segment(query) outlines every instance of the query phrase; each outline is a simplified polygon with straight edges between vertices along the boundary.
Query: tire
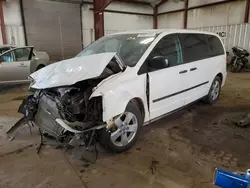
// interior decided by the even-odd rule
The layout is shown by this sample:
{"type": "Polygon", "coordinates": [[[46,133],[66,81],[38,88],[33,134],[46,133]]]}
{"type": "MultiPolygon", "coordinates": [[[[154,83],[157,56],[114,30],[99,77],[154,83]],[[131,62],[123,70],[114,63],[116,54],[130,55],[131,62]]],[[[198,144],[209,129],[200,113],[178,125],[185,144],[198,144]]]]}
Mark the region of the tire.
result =
{"type": "Polygon", "coordinates": [[[38,67],[36,68],[36,72],[37,71],[45,67],[45,65],[38,65],[38,67]]]}
{"type": "Polygon", "coordinates": [[[230,69],[231,72],[236,73],[241,72],[242,68],[242,66],[241,65],[237,65],[235,66],[231,66],[230,69]]]}
{"type": "Polygon", "coordinates": [[[103,147],[108,151],[114,153],[120,153],[129,150],[135,143],[139,135],[141,128],[143,124],[143,118],[141,113],[137,106],[131,102],[129,102],[125,110],[125,112],[116,119],[115,120],[115,124],[120,125],[113,128],[108,132],[107,133],[106,129],[101,130],[100,135],[99,144],[103,147]],[[128,124],[126,126],[126,118],[130,119],[130,117],[132,117],[128,124]],[[124,138],[127,137],[129,141],[125,142],[122,139],[123,137],[124,138]],[[135,132],[129,132],[133,130],[135,132]],[[136,124],[137,122],[137,126],[136,128],[136,124]],[[126,135],[125,137],[122,135],[126,135]],[[121,135],[118,137],[116,136],[121,135]]]}
{"type": "Polygon", "coordinates": [[[230,65],[229,70],[234,73],[241,72],[241,71],[243,67],[241,64],[236,62],[236,63],[235,67],[233,61],[230,65]]]}
{"type": "Polygon", "coordinates": [[[208,95],[205,97],[204,102],[208,104],[214,104],[217,100],[219,97],[221,90],[221,85],[222,81],[220,77],[216,76],[211,85],[208,95]],[[216,86],[216,90],[215,88],[216,86]],[[216,85],[217,84],[219,85],[216,85]]]}

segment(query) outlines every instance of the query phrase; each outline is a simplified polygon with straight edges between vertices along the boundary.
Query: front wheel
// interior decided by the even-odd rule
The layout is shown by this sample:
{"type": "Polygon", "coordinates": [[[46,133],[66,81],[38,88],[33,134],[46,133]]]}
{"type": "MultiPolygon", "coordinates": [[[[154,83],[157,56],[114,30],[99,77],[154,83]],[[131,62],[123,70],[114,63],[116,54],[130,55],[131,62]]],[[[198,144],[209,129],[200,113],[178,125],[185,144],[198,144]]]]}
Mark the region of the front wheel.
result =
{"type": "Polygon", "coordinates": [[[131,148],[135,143],[138,137],[141,128],[143,123],[143,120],[142,115],[140,111],[136,105],[131,102],[127,105],[125,112],[118,117],[115,121],[115,125],[108,133],[105,129],[101,131],[100,138],[100,144],[107,150],[112,152],[117,153],[123,152],[131,148]]]}

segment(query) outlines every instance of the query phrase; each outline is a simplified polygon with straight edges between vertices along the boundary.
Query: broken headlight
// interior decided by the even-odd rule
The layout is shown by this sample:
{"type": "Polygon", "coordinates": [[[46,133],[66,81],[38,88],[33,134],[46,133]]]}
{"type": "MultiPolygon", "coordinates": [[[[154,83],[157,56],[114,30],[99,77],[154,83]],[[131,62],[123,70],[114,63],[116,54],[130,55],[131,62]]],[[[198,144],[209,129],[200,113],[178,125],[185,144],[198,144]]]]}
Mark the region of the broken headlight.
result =
{"type": "Polygon", "coordinates": [[[30,82],[29,89],[31,89],[31,88],[36,82],[33,78],[29,76],[28,78],[30,82]]]}

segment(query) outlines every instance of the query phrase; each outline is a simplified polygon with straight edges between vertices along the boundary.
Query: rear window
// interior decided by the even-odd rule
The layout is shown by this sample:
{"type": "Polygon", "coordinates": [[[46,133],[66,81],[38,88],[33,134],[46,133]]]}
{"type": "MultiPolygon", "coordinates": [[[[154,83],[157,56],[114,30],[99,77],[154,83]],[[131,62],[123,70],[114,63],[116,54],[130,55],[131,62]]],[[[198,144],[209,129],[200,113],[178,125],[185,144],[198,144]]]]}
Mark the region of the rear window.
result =
{"type": "Polygon", "coordinates": [[[204,34],[180,34],[180,39],[182,47],[183,57],[184,64],[185,63],[187,63],[204,59],[209,58],[210,48],[208,44],[207,45],[207,40],[204,34]]]}
{"type": "Polygon", "coordinates": [[[219,55],[223,55],[225,53],[224,50],[224,49],[221,42],[218,37],[217,37],[213,35],[206,35],[210,49],[210,57],[218,56],[219,55]]]}

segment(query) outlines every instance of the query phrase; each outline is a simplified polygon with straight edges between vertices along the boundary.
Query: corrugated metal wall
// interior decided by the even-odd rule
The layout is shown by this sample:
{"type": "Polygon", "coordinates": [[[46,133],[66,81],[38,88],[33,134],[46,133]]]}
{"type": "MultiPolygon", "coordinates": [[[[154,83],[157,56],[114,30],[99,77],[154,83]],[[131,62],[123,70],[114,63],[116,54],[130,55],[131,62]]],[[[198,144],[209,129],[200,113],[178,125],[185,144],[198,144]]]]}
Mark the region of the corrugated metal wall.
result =
{"type": "Polygon", "coordinates": [[[143,15],[123,14],[118,13],[104,12],[104,17],[105,23],[104,21],[105,34],[109,34],[121,31],[131,30],[146,29],[152,29],[153,27],[153,8],[147,5],[139,5],[126,3],[118,2],[113,2],[105,9],[108,10],[115,10],[119,11],[130,12],[146,14],[151,14],[151,16],[143,15]]]}
{"type": "Polygon", "coordinates": [[[83,42],[83,46],[85,47],[87,46],[95,40],[94,26],[94,22],[93,11],[91,10],[89,10],[93,8],[93,5],[89,4],[83,4],[82,9],[82,28],[83,42]]]}
{"type": "Polygon", "coordinates": [[[150,29],[153,29],[153,17],[151,16],[137,15],[123,14],[106,12],[104,13],[105,25],[104,23],[105,29],[105,35],[110,34],[116,32],[124,31],[129,30],[150,29]]]}
{"type": "Polygon", "coordinates": [[[158,13],[161,13],[171,11],[184,9],[185,5],[185,2],[183,1],[181,1],[177,3],[173,1],[169,1],[165,3],[158,8],[158,13]]]}
{"type": "MultiPolygon", "coordinates": [[[[244,21],[244,16],[246,0],[241,0],[239,1],[229,2],[222,4],[218,4],[220,5],[206,7],[190,10],[188,12],[188,19],[187,23],[188,28],[201,27],[213,26],[218,25],[223,25],[236,24],[243,23],[244,21]]],[[[189,7],[195,6],[199,3],[190,3],[193,1],[189,2],[189,7]]],[[[210,0],[209,3],[211,3],[210,0]]]]}
{"type": "Polygon", "coordinates": [[[232,25],[216,26],[207,27],[195,28],[194,29],[198,30],[207,31],[219,34],[223,41],[227,51],[231,52],[231,48],[234,46],[238,46],[250,51],[250,25],[249,23],[247,24],[236,24],[232,25]]]}
{"type": "MultiPolygon", "coordinates": [[[[24,33],[23,26],[10,25],[6,25],[6,32],[7,44],[10,44],[16,46],[24,46],[25,44],[24,33]]],[[[0,32],[0,45],[3,45],[2,34],[1,29],[0,32]]]]}
{"type": "Polygon", "coordinates": [[[58,60],[67,59],[73,57],[79,53],[82,49],[81,40],[82,39],[81,32],[80,7],[79,3],[72,3],[48,1],[32,0],[23,0],[24,14],[26,28],[27,38],[28,45],[34,45],[35,49],[40,51],[44,51],[48,53],[51,60],[58,60]]]}
{"type": "Polygon", "coordinates": [[[200,5],[212,3],[219,2],[227,1],[225,0],[189,0],[189,7],[199,6],[200,5]]]}
{"type": "MultiPolygon", "coordinates": [[[[188,12],[188,28],[198,28],[206,30],[221,30],[226,31],[227,36],[224,40],[228,51],[233,45],[239,44],[242,48],[243,47],[249,50],[250,26],[244,24],[242,25],[233,25],[236,24],[243,23],[246,0],[241,0],[218,5],[190,10],[188,12]],[[227,25],[228,26],[214,27],[216,25],[227,25]],[[246,35],[245,40],[242,37],[246,35]],[[240,36],[240,40],[236,37],[240,36]]],[[[143,29],[152,29],[153,25],[153,16],[135,15],[106,12],[104,13],[105,19],[105,34],[128,30],[143,29]]],[[[11,0],[4,2],[4,12],[6,28],[7,40],[8,44],[24,45],[24,35],[19,4],[19,0],[11,0]]],[[[94,26],[93,11],[89,10],[94,6],[90,4],[84,4],[82,8],[82,23],[83,43],[84,47],[94,41],[94,26]]],[[[183,28],[183,23],[184,15],[183,10],[179,12],[166,14],[158,16],[158,28],[183,28]]],[[[149,6],[136,5],[127,3],[113,2],[105,9],[110,10],[114,10],[148,14],[153,14],[153,9],[149,6]]],[[[184,2],[177,3],[170,1],[159,7],[158,13],[169,11],[179,10],[184,8],[184,2]]],[[[224,0],[189,0],[189,7],[191,7],[214,2],[226,1],[224,0]]],[[[2,44],[2,37],[0,37],[0,44],[2,44]]]]}
{"type": "Polygon", "coordinates": [[[177,13],[172,13],[161,15],[158,16],[158,28],[161,29],[167,28],[169,29],[174,28],[178,29],[179,28],[183,28],[184,18],[184,12],[175,12],[177,13]]]}
{"type": "MultiPolygon", "coordinates": [[[[11,1],[3,2],[3,9],[5,21],[6,29],[6,33],[7,43],[10,44],[14,45],[21,46],[25,45],[24,34],[24,32],[21,19],[21,13],[20,9],[19,0],[9,0],[11,1]]],[[[0,30],[0,45],[4,44],[3,43],[2,38],[2,34],[0,30]]]]}
{"type": "MultiPolygon", "coordinates": [[[[239,24],[244,22],[244,14],[245,10],[246,0],[237,0],[239,1],[226,2],[221,4],[210,6],[188,10],[187,28],[204,27],[218,25],[239,24]]],[[[180,10],[179,12],[171,13],[166,14],[158,16],[159,20],[159,28],[184,28],[184,10],[185,5],[184,1],[177,3],[173,1],[169,1],[159,7],[158,12],[161,13],[180,10]]],[[[218,2],[227,1],[225,0],[189,0],[188,8],[196,7],[196,6],[218,2]]]]}
{"type": "Polygon", "coordinates": [[[7,25],[6,27],[6,31],[7,43],[10,44],[18,46],[23,46],[25,45],[24,32],[23,26],[7,25]]]}
{"type": "MultiPolygon", "coordinates": [[[[118,32],[130,30],[145,29],[152,29],[153,27],[153,16],[127,14],[123,13],[104,12],[104,25],[105,35],[106,35],[118,32]]],[[[84,48],[95,40],[94,31],[94,25],[93,10],[93,5],[89,4],[83,4],[82,9],[82,20],[83,38],[83,42],[84,48]]],[[[129,12],[130,12],[146,14],[151,14],[153,15],[153,9],[149,6],[145,5],[137,5],[128,3],[118,2],[113,2],[108,6],[107,5],[106,10],[129,12]]]]}

